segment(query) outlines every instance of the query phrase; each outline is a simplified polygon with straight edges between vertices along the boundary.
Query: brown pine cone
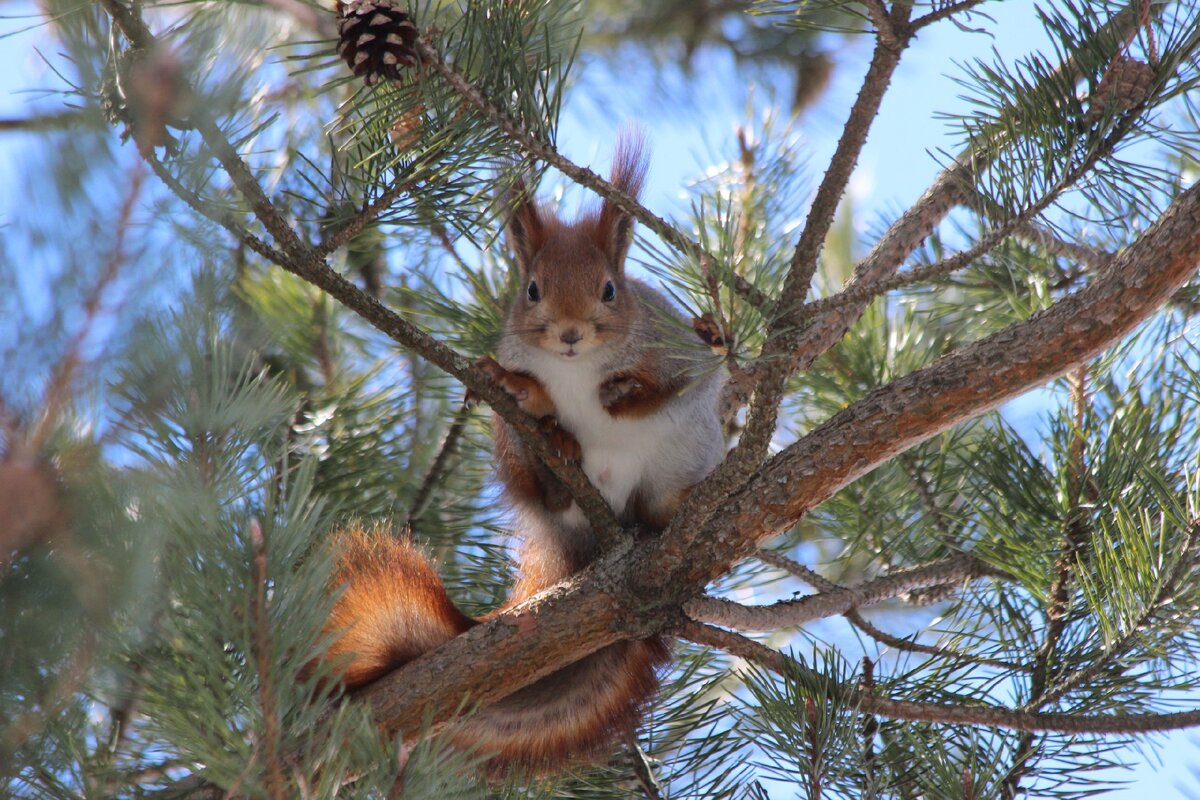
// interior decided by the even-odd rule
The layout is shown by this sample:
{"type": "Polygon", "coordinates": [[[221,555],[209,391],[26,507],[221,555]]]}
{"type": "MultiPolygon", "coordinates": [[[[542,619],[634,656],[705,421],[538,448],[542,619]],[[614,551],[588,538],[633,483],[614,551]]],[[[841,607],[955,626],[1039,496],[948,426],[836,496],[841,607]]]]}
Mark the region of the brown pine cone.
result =
{"type": "Polygon", "coordinates": [[[339,52],[355,74],[364,78],[367,85],[372,85],[381,78],[399,81],[402,69],[414,67],[420,62],[415,46],[418,31],[409,14],[396,8],[390,0],[353,0],[338,4],[339,52]]]}
{"type": "Polygon", "coordinates": [[[1107,113],[1122,113],[1133,109],[1149,97],[1155,78],[1155,68],[1145,62],[1119,54],[1113,61],[1099,82],[1092,96],[1090,107],[1087,114],[1087,122],[1091,125],[1107,113]]]}

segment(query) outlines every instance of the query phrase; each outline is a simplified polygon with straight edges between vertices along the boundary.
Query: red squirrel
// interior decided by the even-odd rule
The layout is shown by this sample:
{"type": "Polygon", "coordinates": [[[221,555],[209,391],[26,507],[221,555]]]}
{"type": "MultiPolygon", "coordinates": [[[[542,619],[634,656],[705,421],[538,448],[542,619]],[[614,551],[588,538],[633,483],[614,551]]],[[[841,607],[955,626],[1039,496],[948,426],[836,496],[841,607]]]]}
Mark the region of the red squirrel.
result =
{"type": "MultiPolygon", "coordinates": [[[[608,199],[597,211],[568,223],[541,208],[521,191],[508,227],[508,239],[519,271],[520,288],[511,305],[496,359],[480,362],[526,412],[545,419],[554,447],[579,463],[621,521],[656,530],[664,527],[685,495],[718,463],[725,450],[717,403],[724,377],[699,339],[681,335],[689,323],[660,292],[625,274],[625,261],[633,236],[633,219],[608,199]]],[[[669,658],[665,641],[657,638],[613,644],[473,714],[457,730],[455,740],[490,756],[494,767],[512,762],[543,772],[601,755],[618,734],[632,729],[658,685],[657,671],[669,658]]],[[[325,630],[342,633],[326,657],[345,660],[344,686],[362,686],[479,623],[455,608],[431,564],[410,544],[390,534],[355,531],[341,536],[341,555],[333,583],[344,588],[325,630]]],[[[586,567],[598,554],[594,534],[578,507],[502,419],[493,419],[498,476],[515,514],[515,531],[523,540],[518,581],[498,614],[586,567]]],[[[640,141],[626,137],[618,145],[611,177],[612,184],[636,199],[647,168],[640,141]]]]}

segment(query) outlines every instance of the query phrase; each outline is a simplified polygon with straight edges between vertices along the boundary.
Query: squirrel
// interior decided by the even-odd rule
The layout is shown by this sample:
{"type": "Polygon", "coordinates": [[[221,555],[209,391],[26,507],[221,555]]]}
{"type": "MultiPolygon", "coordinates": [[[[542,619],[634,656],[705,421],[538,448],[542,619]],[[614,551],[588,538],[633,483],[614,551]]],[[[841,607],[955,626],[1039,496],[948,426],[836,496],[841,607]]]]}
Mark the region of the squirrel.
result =
{"type": "MultiPolygon", "coordinates": [[[[689,322],[660,292],[625,274],[625,261],[633,236],[633,218],[607,198],[599,210],[568,223],[539,207],[519,181],[507,235],[520,277],[519,291],[510,306],[496,360],[485,358],[479,364],[530,414],[540,418],[551,443],[564,457],[577,461],[621,521],[661,531],[689,491],[714,468],[724,454],[725,442],[717,408],[725,370],[708,357],[701,320],[691,320],[701,339],[679,336],[689,322]]],[[[455,728],[454,741],[488,755],[493,768],[514,764],[545,772],[598,757],[619,733],[632,731],[658,686],[658,671],[670,658],[665,640],[656,638],[612,644],[476,712],[455,728]]],[[[325,629],[338,637],[325,656],[346,664],[340,678],[348,690],[365,684],[480,623],[455,607],[429,561],[412,544],[394,536],[355,529],[340,536],[341,554],[332,582],[343,589],[325,629]]],[[[563,488],[498,415],[493,422],[498,478],[515,513],[515,532],[524,540],[519,559],[520,575],[504,605],[484,618],[495,616],[585,568],[598,554],[597,541],[586,519],[563,488]]],[[[640,139],[623,136],[617,147],[610,182],[632,198],[638,196],[647,167],[640,139]]]]}

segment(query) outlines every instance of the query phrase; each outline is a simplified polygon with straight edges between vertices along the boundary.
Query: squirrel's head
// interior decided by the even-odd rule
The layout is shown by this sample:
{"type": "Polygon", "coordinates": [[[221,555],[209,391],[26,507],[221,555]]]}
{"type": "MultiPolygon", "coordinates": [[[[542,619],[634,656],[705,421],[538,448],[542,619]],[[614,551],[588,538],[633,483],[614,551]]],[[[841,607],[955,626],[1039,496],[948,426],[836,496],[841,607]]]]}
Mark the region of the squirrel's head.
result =
{"type": "MultiPolygon", "coordinates": [[[[573,223],[566,223],[538,208],[522,183],[516,187],[520,195],[508,227],[508,236],[520,273],[520,287],[510,314],[510,332],[531,346],[571,359],[611,344],[619,344],[629,335],[641,311],[637,298],[627,290],[624,266],[633,235],[633,218],[607,198],[597,213],[588,214],[573,223]]],[[[610,182],[636,200],[647,169],[640,138],[623,137],[618,144],[610,182]]]]}

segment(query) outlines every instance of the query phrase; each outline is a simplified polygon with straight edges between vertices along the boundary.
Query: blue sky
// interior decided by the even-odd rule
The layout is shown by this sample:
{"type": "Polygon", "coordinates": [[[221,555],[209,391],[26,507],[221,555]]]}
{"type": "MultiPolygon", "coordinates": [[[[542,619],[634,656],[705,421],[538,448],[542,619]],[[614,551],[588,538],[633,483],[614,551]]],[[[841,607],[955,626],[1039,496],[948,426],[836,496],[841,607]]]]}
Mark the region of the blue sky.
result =
{"type": "MultiPolygon", "coordinates": [[[[1033,14],[1031,0],[1005,0],[984,5],[994,22],[979,21],[993,30],[993,36],[967,32],[947,22],[926,30],[904,57],[860,161],[852,186],[857,225],[864,230],[881,214],[891,214],[913,202],[941,169],[932,152],[957,150],[954,135],[935,113],[964,109],[959,86],[953,81],[954,63],[976,56],[988,57],[992,47],[1010,61],[1045,44],[1045,37],[1033,14]]],[[[576,162],[606,164],[617,127],[633,118],[647,131],[654,157],[646,199],[659,212],[686,210],[681,187],[711,162],[711,146],[728,146],[735,122],[745,121],[747,87],[730,78],[727,63],[700,64],[693,74],[693,95],[706,100],[684,116],[641,98],[624,108],[610,105],[601,111],[594,103],[568,101],[559,133],[560,148],[576,162]]],[[[865,67],[871,44],[866,37],[837,53],[839,67],[833,85],[821,103],[809,111],[802,125],[815,181],[832,151],[841,125],[865,67]]],[[[1162,766],[1153,755],[1126,777],[1134,782],[1129,788],[1106,796],[1129,799],[1153,796],[1159,800],[1188,799],[1200,791],[1200,782],[1189,776],[1188,765],[1200,759],[1192,734],[1177,734],[1161,752],[1162,766]]],[[[21,117],[40,96],[21,92],[55,85],[55,79],[32,48],[46,42],[37,30],[0,40],[0,117],[21,117]]],[[[1036,392],[1007,406],[1005,412],[1018,427],[1035,428],[1046,397],[1036,392]]],[[[0,133],[0,185],[12,186],[20,155],[20,136],[0,133]]],[[[10,1],[2,6],[6,19],[0,21],[0,34],[25,28],[29,22],[18,17],[34,12],[34,4],[10,1]]],[[[0,225],[7,225],[20,197],[9,191],[0,195],[0,225]]],[[[611,76],[584,77],[584,85],[593,82],[609,97],[621,94],[611,76]]],[[[755,88],[760,107],[765,106],[771,87],[755,88]]],[[[6,334],[0,321],[0,340],[6,334]]]]}

